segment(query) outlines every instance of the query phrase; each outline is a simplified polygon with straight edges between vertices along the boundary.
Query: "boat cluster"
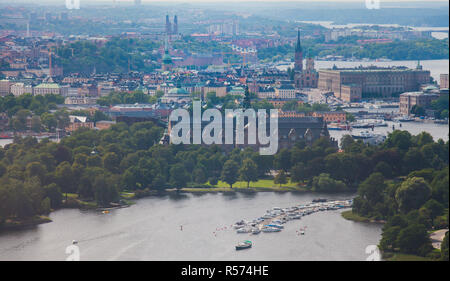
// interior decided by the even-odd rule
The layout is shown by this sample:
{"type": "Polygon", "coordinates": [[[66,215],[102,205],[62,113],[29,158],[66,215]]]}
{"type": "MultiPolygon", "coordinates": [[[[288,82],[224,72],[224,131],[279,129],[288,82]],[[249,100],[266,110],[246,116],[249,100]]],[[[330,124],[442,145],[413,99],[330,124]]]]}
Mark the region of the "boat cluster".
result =
{"type": "Polygon", "coordinates": [[[258,234],[261,232],[280,232],[285,227],[282,225],[291,220],[298,220],[307,215],[322,211],[332,210],[336,210],[344,208],[348,208],[352,206],[352,200],[332,201],[328,201],[324,199],[316,200],[308,204],[284,208],[276,207],[266,211],[264,215],[251,221],[247,221],[243,220],[236,222],[233,226],[237,233],[245,233],[258,234]]]}

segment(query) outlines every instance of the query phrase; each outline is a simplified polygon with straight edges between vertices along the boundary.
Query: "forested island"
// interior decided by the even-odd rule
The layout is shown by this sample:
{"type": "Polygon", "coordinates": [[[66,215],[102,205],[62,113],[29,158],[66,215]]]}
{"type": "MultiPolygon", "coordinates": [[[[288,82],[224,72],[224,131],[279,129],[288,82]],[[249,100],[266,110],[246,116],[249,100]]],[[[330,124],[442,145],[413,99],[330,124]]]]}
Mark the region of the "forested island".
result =
{"type": "MultiPolygon", "coordinates": [[[[377,59],[384,58],[394,60],[422,60],[445,59],[449,59],[449,50],[448,39],[438,40],[440,39],[427,39],[400,41],[395,41],[388,43],[374,43],[361,45],[357,43],[358,37],[346,37],[328,45],[324,44],[319,40],[303,40],[303,46],[309,56],[316,57],[326,57],[327,55],[340,56],[347,58],[361,59],[365,58],[372,59],[377,59]]],[[[276,61],[288,59],[289,61],[293,56],[293,47],[289,44],[274,47],[262,49],[258,51],[258,58],[263,61],[276,61]]]]}
{"type": "Polygon", "coordinates": [[[237,189],[258,191],[258,182],[272,183],[268,190],[283,191],[344,192],[355,191],[359,193],[354,202],[353,213],[363,217],[379,220],[387,220],[380,245],[381,249],[387,253],[396,251],[435,258],[440,254],[432,250],[427,231],[448,227],[448,179],[449,143],[442,140],[435,141],[427,132],[412,137],[407,131],[395,131],[389,135],[385,143],[378,146],[368,146],[347,136],[343,137],[340,151],[326,138],[319,139],[311,147],[300,141],[291,149],[281,149],[275,156],[262,156],[250,149],[236,149],[226,154],[219,146],[175,145],[166,146],[158,144],[164,130],[150,121],[129,125],[119,123],[106,130],[98,131],[82,128],[57,143],[45,139],[39,142],[34,138],[16,138],[13,143],[0,149],[0,221],[3,226],[40,217],[55,209],[66,207],[108,207],[121,205],[132,196],[137,198],[168,191],[234,191],[238,182],[245,183],[237,189]]]}
{"type": "MultiPolygon", "coordinates": [[[[98,73],[126,73],[128,70],[150,72],[160,67],[160,61],[162,54],[162,46],[160,42],[148,40],[114,38],[102,46],[84,41],[77,41],[55,50],[55,62],[63,67],[65,74],[75,73],[92,74],[94,70],[98,73]]],[[[344,37],[335,42],[324,44],[323,39],[305,39],[302,43],[307,56],[323,58],[330,55],[356,59],[376,59],[385,58],[393,60],[422,60],[449,59],[449,50],[448,39],[419,39],[402,41],[398,40],[388,43],[373,43],[360,45],[357,41],[362,38],[354,37],[344,37]]],[[[173,52],[184,54],[194,53],[199,54],[214,54],[222,56],[224,63],[242,63],[243,58],[237,54],[231,54],[232,50],[229,45],[213,41],[198,41],[189,36],[185,36],[170,43],[173,52]]],[[[291,43],[277,46],[258,49],[257,56],[261,62],[275,62],[292,59],[294,49],[291,43]]]]}

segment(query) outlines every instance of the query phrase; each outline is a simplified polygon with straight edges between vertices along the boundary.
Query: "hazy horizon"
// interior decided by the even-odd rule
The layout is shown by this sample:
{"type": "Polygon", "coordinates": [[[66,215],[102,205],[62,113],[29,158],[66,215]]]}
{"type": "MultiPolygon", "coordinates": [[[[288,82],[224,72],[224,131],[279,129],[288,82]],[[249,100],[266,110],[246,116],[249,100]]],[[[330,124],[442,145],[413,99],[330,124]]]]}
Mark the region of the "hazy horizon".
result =
{"type": "MultiPolygon", "coordinates": [[[[169,2],[174,3],[206,3],[223,2],[221,3],[230,2],[253,2],[268,3],[275,2],[279,3],[288,2],[298,2],[321,3],[331,2],[354,3],[364,3],[366,0],[283,0],[279,1],[275,0],[262,0],[264,1],[256,0],[194,0],[141,0],[142,3],[165,3],[169,2]]],[[[60,3],[64,4],[66,0],[42,0],[38,1],[34,0],[0,0],[0,3],[31,3],[35,4],[54,3],[60,3]]],[[[448,0],[434,0],[430,1],[420,0],[380,0],[381,2],[390,3],[404,2],[402,3],[414,2],[431,3],[434,2],[448,2],[448,0]]],[[[114,2],[114,0],[79,0],[82,2],[87,2],[91,3],[95,2],[102,3],[110,3],[114,2]]],[[[135,0],[115,0],[115,2],[118,3],[133,3],[135,0]]]]}

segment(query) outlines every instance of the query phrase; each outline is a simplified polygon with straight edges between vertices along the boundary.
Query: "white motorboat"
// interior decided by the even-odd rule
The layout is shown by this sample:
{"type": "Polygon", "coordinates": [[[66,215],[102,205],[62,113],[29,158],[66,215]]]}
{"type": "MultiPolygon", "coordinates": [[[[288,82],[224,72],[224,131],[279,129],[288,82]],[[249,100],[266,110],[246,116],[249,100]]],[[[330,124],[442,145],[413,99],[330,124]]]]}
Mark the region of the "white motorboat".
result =
{"type": "Polygon", "coordinates": [[[247,240],[248,241],[244,241],[237,244],[235,248],[237,249],[235,250],[240,250],[247,249],[252,247],[252,242],[247,240]]]}
{"type": "Polygon", "coordinates": [[[281,230],[282,229],[271,227],[265,227],[267,228],[263,228],[262,231],[263,232],[267,233],[272,232],[280,232],[281,230]]]}
{"type": "Polygon", "coordinates": [[[253,230],[246,228],[241,228],[236,231],[238,233],[249,233],[253,230]]]}
{"type": "Polygon", "coordinates": [[[259,228],[255,228],[252,230],[252,234],[254,235],[258,235],[257,234],[261,233],[261,230],[259,228]]]}

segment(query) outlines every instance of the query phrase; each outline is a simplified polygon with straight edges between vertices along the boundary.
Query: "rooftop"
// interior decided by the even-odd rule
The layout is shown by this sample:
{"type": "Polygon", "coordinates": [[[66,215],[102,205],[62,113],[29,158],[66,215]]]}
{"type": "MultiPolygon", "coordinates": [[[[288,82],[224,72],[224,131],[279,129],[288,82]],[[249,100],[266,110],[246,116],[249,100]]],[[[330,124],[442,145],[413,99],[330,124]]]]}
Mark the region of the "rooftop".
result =
{"type": "Polygon", "coordinates": [[[61,87],[58,84],[54,83],[41,83],[43,84],[40,84],[34,88],[40,89],[38,88],[47,88],[58,89],[61,87]]]}
{"type": "Polygon", "coordinates": [[[422,71],[426,71],[428,70],[417,69],[413,69],[402,66],[387,67],[383,67],[369,66],[365,67],[359,66],[361,67],[349,68],[339,68],[335,67],[327,69],[322,69],[318,71],[325,72],[409,72],[422,71]]]}
{"type": "Polygon", "coordinates": [[[407,92],[400,95],[401,96],[439,96],[438,94],[432,93],[416,92],[407,92]]]}

